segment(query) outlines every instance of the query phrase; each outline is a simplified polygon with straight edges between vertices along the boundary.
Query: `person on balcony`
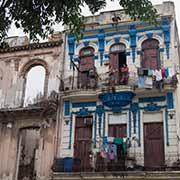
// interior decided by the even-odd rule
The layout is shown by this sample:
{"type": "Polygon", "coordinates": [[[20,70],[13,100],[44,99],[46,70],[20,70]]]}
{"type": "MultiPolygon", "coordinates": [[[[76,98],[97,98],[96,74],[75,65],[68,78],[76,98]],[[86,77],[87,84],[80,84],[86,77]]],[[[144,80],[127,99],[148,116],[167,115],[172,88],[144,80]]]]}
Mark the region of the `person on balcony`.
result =
{"type": "Polygon", "coordinates": [[[121,74],[120,84],[127,85],[128,83],[128,79],[129,69],[127,65],[128,64],[123,64],[123,65],[120,70],[121,74]]]}
{"type": "Polygon", "coordinates": [[[90,69],[89,70],[88,74],[89,86],[91,88],[96,88],[97,86],[97,75],[96,68],[94,67],[90,69]]]}
{"type": "Polygon", "coordinates": [[[110,89],[114,92],[115,91],[115,87],[116,81],[115,75],[118,71],[118,70],[114,68],[110,65],[109,68],[109,79],[110,89]]]}

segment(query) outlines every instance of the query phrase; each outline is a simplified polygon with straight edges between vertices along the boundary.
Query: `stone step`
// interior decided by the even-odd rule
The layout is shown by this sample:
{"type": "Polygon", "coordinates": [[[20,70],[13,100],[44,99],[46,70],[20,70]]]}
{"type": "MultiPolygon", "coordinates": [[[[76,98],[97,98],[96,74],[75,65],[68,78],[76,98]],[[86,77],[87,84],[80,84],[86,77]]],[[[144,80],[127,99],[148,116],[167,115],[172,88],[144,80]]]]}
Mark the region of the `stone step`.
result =
{"type": "Polygon", "coordinates": [[[137,180],[146,180],[144,179],[151,180],[180,180],[180,171],[141,171],[123,172],[119,172],[115,171],[117,172],[92,172],[74,173],[53,173],[53,180],[93,180],[114,180],[118,179],[137,180]]]}

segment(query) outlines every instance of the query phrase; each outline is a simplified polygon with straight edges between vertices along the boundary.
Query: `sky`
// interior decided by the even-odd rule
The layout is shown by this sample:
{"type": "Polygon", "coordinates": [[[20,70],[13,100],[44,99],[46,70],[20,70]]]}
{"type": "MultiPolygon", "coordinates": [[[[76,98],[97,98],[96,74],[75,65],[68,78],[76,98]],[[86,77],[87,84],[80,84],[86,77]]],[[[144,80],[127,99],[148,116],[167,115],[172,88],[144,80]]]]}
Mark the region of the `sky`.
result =
{"type": "Polygon", "coordinates": [[[28,106],[28,104],[32,104],[36,101],[37,97],[37,94],[39,97],[41,93],[42,96],[44,91],[45,75],[45,71],[44,67],[40,66],[36,66],[32,68],[31,68],[27,75],[26,87],[25,94],[24,106],[28,106]]]}

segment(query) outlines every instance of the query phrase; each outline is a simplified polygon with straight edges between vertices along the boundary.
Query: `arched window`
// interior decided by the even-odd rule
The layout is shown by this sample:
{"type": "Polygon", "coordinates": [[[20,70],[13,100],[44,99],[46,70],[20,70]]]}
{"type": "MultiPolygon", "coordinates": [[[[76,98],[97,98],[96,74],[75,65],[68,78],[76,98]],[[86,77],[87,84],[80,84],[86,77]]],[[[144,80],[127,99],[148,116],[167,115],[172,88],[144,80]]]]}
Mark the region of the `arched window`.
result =
{"type": "Polygon", "coordinates": [[[80,71],[87,71],[93,67],[94,65],[94,49],[91,47],[86,47],[88,48],[84,48],[80,51],[79,58],[80,58],[79,65],[80,71]]]}
{"type": "Polygon", "coordinates": [[[126,46],[124,44],[120,43],[119,44],[115,44],[111,46],[110,51],[110,65],[114,68],[120,69],[123,65],[124,64],[126,64],[126,46]]]}
{"type": "MultiPolygon", "coordinates": [[[[116,44],[115,44],[110,47],[110,67],[116,71],[115,76],[115,84],[125,84],[127,83],[123,80],[122,79],[122,75],[121,70],[123,66],[123,65],[127,65],[126,54],[126,46],[124,44],[120,43],[116,44]],[[125,82],[122,82],[123,81],[125,82]]],[[[123,78],[124,80],[124,77],[123,78]]]]}
{"type": "Polygon", "coordinates": [[[43,96],[44,96],[44,89],[45,81],[46,71],[44,67],[40,65],[37,65],[33,67],[27,72],[25,79],[25,91],[24,102],[24,106],[27,106],[28,104],[32,104],[36,102],[37,100],[43,96]]]}
{"type": "Polygon", "coordinates": [[[124,52],[126,50],[126,46],[124,44],[120,43],[119,44],[115,44],[111,46],[110,51],[115,53],[118,52],[124,52]]]}
{"type": "Polygon", "coordinates": [[[79,76],[78,81],[79,81],[78,83],[81,88],[88,88],[90,82],[90,78],[89,75],[90,70],[95,70],[94,61],[94,48],[90,47],[88,47],[81,49],[81,50],[79,54],[79,60],[80,58],[79,65],[79,76]]]}
{"type": "Polygon", "coordinates": [[[156,69],[160,68],[159,51],[159,42],[157,40],[153,39],[147,39],[149,40],[145,40],[142,44],[141,62],[141,67],[143,68],[152,69],[156,69]]]}

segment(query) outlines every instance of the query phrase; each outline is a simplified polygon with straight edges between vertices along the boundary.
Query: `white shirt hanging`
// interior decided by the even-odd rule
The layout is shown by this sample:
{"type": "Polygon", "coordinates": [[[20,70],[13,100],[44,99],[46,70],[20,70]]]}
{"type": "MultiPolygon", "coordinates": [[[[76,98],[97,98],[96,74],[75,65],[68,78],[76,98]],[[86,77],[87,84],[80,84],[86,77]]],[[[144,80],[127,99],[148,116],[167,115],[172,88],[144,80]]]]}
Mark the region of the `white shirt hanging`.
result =
{"type": "Polygon", "coordinates": [[[155,71],[156,81],[161,81],[162,80],[162,76],[161,69],[159,70],[156,69],[155,71]]]}

